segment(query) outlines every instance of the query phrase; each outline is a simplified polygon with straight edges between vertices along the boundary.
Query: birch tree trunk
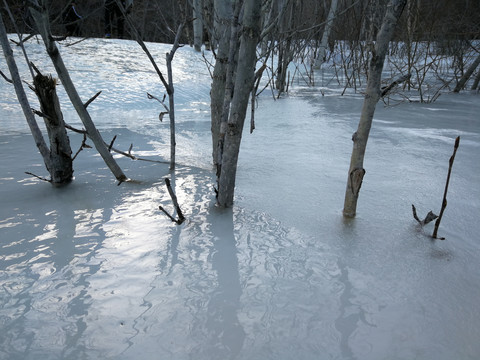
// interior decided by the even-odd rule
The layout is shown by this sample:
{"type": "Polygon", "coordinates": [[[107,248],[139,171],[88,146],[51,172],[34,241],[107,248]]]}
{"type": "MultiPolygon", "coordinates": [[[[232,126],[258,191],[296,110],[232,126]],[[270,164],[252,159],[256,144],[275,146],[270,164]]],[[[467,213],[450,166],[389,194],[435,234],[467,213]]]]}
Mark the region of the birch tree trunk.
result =
{"type": "Polygon", "coordinates": [[[321,42],[319,47],[315,61],[314,68],[320,69],[321,65],[326,61],[326,50],[328,46],[328,42],[333,24],[336,14],[337,5],[339,0],[332,0],[329,12],[327,18],[322,36],[321,42]]]}
{"type": "Polygon", "coordinates": [[[457,84],[453,91],[453,92],[458,93],[462,89],[463,89],[466,83],[479,65],[480,65],[480,55],[477,56],[477,57],[467,70],[460,79],[457,84]]]}
{"type": "Polygon", "coordinates": [[[86,130],[89,137],[93,142],[96,149],[102,157],[108,167],[120,183],[127,180],[127,178],[109,151],[102,138],[95,126],[72,81],[51,33],[48,17],[48,13],[45,7],[35,6],[31,5],[30,10],[45,45],[47,53],[51,59],[60,80],[68,96],[80,118],[86,130]]]}
{"type": "Polygon", "coordinates": [[[219,182],[218,196],[217,201],[220,206],[229,207],[233,205],[236,172],[242,134],[250,94],[252,90],[254,79],[256,60],[256,48],[259,41],[261,29],[261,1],[255,0],[246,0],[244,4],[243,23],[243,28],[238,58],[237,73],[236,71],[234,94],[232,100],[225,138],[219,182]]]}
{"type": "Polygon", "coordinates": [[[14,59],[13,54],[7,35],[5,26],[3,20],[2,14],[0,11],[0,41],[9,70],[17,97],[37,147],[48,171],[52,166],[49,154],[50,152],[36,121],[35,117],[32,111],[26,94],[24,90],[17,66],[14,59]]]}
{"type": "Polygon", "coordinates": [[[214,69],[210,95],[211,99],[211,121],[212,143],[212,155],[214,165],[218,164],[217,157],[221,121],[223,109],[223,104],[225,96],[225,88],[228,64],[231,34],[233,11],[233,0],[215,0],[214,4],[215,8],[215,23],[214,36],[217,40],[218,47],[214,69]]]}
{"type": "Polygon", "coordinates": [[[364,158],[369,134],[377,102],[380,98],[381,92],[380,88],[382,72],[387,51],[388,51],[389,43],[393,36],[396,24],[402,12],[407,0],[391,0],[388,5],[386,13],[384,17],[382,26],[377,36],[375,47],[372,54],[369,66],[369,73],[365,97],[360,119],[357,130],[353,135],[353,147],[348,175],[343,212],[344,217],[354,217],[356,214],[357,202],[365,171],[363,167],[364,158]]]}
{"type": "Polygon", "coordinates": [[[194,20],[193,19],[194,42],[194,49],[199,52],[201,51],[203,36],[203,16],[202,12],[203,12],[202,0],[193,0],[193,14],[194,20]]]}

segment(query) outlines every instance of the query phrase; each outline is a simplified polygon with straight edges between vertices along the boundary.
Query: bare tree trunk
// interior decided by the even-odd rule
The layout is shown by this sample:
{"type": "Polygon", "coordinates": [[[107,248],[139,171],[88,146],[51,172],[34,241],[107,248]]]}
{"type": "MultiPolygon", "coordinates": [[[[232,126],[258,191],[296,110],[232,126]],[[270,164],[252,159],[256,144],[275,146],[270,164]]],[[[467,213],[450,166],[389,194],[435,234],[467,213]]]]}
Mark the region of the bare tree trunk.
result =
{"type": "Polygon", "coordinates": [[[459,80],[457,83],[456,87],[454,88],[453,92],[458,93],[462,89],[463,89],[466,83],[479,65],[480,65],[480,55],[477,56],[477,57],[467,70],[459,80]]]}
{"type": "Polygon", "coordinates": [[[333,24],[336,14],[337,5],[339,0],[332,0],[329,12],[327,18],[322,36],[321,42],[319,47],[315,61],[314,68],[319,69],[326,60],[326,50],[328,46],[328,42],[333,24]]]}
{"type": "Polygon", "coordinates": [[[227,130],[227,125],[230,112],[230,107],[234,90],[234,75],[236,71],[239,46],[238,47],[239,42],[238,35],[240,26],[238,21],[243,4],[243,0],[234,0],[234,12],[230,34],[230,41],[229,46],[228,61],[226,69],[224,96],[222,106],[222,111],[220,121],[220,125],[218,137],[218,142],[214,162],[216,163],[217,171],[217,181],[220,177],[225,135],[227,130]]]}
{"type": "Polygon", "coordinates": [[[480,70],[477,74],[475,79],[471,88],[471,90],[476,90],[478,87],[480,80],[480,70]]]}
{"type": "Polygon", "coordinates": [[[45,76],[41,74],[37,74],[34,79],[34,84],[35,92],[39,100],[50,142],[50,150],[51,168],[49,169],[52,183],[60,185],[70,183],[73,177],[72,153],[62,114],[58,97],[56,91],[56,80],[50,76],[45,76]]]}
{"type": "Polygon", "coordinates": [[[212,143],[212,151],[213,163],[217,165],[217,154],[219,139],[221,121],[223,109],[223,104],[225,96],[225,88],[229,54],[233,11],[233,0],[215,0],[215,23],[214,36],[218,42],[218,47],[213,75],[210,95],[211,99],[211,121],[212,143]]]}
{"type": "Polygon", "coordinates": [[[203,11],[202,0],[193,0],[193,14],[194,20],[193,19],[194,42],[194,49],[197,51],[201,51],[203,36],[203,11]]]}
{"type": "Polygon", "coordinates": [[[184,28],[185,23],[183,21],[177,30],[175,40],[171,51],[166,55],[168,84],[167,91],[169,99],[169,108],[170,130],[171,149],[170,158],[170,169],[174,169],[176,160],[175,159],[176,150],[175,127],[175,113],[174,90],[172,64],[172,62],[176,51],[179,47],[179,40],[184,28]]]}
{"type": "Polygon", "coordinates": [[[243,128],[250,95],[253,85],[255,72],[256,58],[256,48],[259,41],[261,29],[261,1],[255,0],[246,0],[244,5],[243,24],[243,28],[239,50],[237,70],[235,81],[235,87],[226,132],[217,200],[219,205],[225,207],[229,207],[233,205],[236,171],[243,128]]]}
{"type": "Polygon", "coordinates": [[[18,100],[21,106],[28,125],[32,134],[37,147],[45,163],[47,170],[52,168],[50,157],[50,152],[36,121],[35,117],[31,109],[28,99],[24,90],[17,66],[14,59],[12,50],[9,43],[1,11],[0,13],[0,41],[4,54],[12,79],[13,84],[17,95],[18,100]]]}
{"type": "Polygon", "coordinates": [[[73,105],[84,125],[88,135],[97,150],[113,174],[120,183],[127,180],[127,178],[109,151],[100,134],[96,128],[73,83],[70,76],[52,36],[49,24],[48,13],[45,7],[35,6],[30,8],[33,17],[44,42],[47,52],[50,57],[63,86],[73,105]]]}
{"type": "Polygon", "coordinates": [[[388,5],[381,29],[378,33],[376,42],[370,62],[368,79],[365,97],[361,115],[358,127],[352,138],[353,142],[353,147],[348,175],[343,213],[345,217],[355,217],[356,211],[358,196],[365,172],[363,165],[368,138],[371,127],[376,105],[381,95],[380,85],[382,72],[387,51],[395,29],[396,24],[402,12],[407,0],[391,0],[388,5]]]}

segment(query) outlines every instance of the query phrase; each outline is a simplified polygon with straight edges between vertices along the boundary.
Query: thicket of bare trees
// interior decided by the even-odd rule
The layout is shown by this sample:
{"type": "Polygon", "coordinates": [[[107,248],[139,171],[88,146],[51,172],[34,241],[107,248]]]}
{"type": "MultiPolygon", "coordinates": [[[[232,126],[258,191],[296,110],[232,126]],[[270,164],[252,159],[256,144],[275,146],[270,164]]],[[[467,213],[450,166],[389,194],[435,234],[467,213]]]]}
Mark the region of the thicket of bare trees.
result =
{"type": "MultiPolygon", "coordinates": [[[[301,79],[309,85],[317,84],[316,75],[327,67],[332,77],[327,81],[334,81],[346,91],[366,90],[367,96],[358,131],[355,136],[344,213],[353,217],[364,171],[362,164],[369,128],[376,102],[381,99],[387,103],[395,101],[435,101],[444,89],[458,92],[467,87],[477,89],[480,78],[480,8],[475,1],[461,0],[453,2],[448,0],[425,1],[419,0],[262,0],[135,0],[126,25],[125,37],[140,41],[175,42],[174,49],[181,43],[193,45],[197,51],[211,47],[215,58],[211,93],[212,149],[213,162],[217,168],[217,194],[219,204],[227,207],[233,204],[236,168],[248,102],[254,103],[259,90],[259,82],[263,75],[264,89],[268,87],[276,98],[287,92],[293,79],[301,79]],[[391,73],[389,78],[382,78],[383,61],[388,62],[391,73]],[[348,190],[355,196],[349,200],[348,190]]],[[[41,14],[32,7],[28,10],[27,3],[34,4],[38,1],[1,0],[12,9],[14,23],[6,23],[7,32],[40,33],[52,58],[56,56],[54,39],[66,34],[65,14],[71,4],[71,0],[41,2],[45,8],[41,14]]],[[[83,17],[79,20],[82,37],[104,37],[103,1],[85,0],[75,4],[83,17]]],[[[98,139],[98,150],[109,158],[102,140],[98,139]]],[[[173,102],[173,84],[170,80],[166,88],[173,102]]],[[[121,182],[125,177],[119,168],[115,175],[121,182]]],[[[89,115],[77,98],[79,112],[89,115]]],[[[252,106],[251,132],[254,128],[254,106],[252,106]]],[[[65,70],[57,68],[58,76],[65,76],[65,70]]],[[[68,77],[61,80],[64,85],[68,85],[68,77]]],[[[174,136],[171,141],[174,160],[174,136]]]]}

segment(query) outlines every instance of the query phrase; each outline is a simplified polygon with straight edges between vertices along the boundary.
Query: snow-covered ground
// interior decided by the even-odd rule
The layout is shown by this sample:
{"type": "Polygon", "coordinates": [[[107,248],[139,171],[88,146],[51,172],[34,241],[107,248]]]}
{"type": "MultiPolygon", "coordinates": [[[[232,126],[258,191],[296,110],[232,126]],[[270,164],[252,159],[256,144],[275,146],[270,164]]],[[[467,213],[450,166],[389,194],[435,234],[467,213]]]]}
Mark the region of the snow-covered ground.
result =
{"type": "MultiPolygon", "coordinates": [[[[114,178],[94,150],[83,150],[75,161],[75,181],[65,188],[54,188],[24,172],[47,176],[10,84],[0,82],[0,359],[196,359],[478,359],[480,355],[480,185],[480,105],[478,94],[444,94],[433,104],[406,103],[390,108],[378,105],[366,155],[366,174],[359,201],[357,218],[347,221],[341,216],[350,153],[363,99],[360,95],[339,96],[335,88],[309,88],[299,83],[292,87],[289,95],[275,102],[266,91],[259,100],[254,134],[244,134],[237,175],[236,203],[232,210],[215,208],[213,186],[215,181],[210,159],[209,89],[211,80],[201,55],[186,47],[178,50],[173,64],[175,68],[178,164],[173,174],[166,164],[117,159],[128,176],[139,181],[116,186],[114,178]],[[439,213],[450,156],[456,135],[461,137],[450,183],[448,203],[439,233],[446,241],[431,241],[432,224],[420,230],[411,216],[412,202],[423,217],[429,210],[439,213]],[[170,177],[187,220],[181,227],[173,224],[158,210],[159,205],[172,209],[162,178],[170,177]]],[[[88,109],[106,141],[117,135],[116,146],[126,150],[133,143],[133,153],[150,159],[169,160],[169,121],[159,122],[160,103],[146,98],[146,92],[163,97],[162,85],[138,45],[128,41],[93,39],[60,49],[83,100],[102,90],[102,95],[88,109]]],[[[32,61],[45,73],[54,71],[41,45],[31,42],[26,47],[32,61]]],[[[65,118],[70,125],[81,125],[59,86],[65,118]]],[[[148,44],[158,62],[162,64],[170,45],[148,44]]],[[[28,79],[19,49],[14,49],[22,73],[28,79]]],[[[80,146],[81,137],[71,134],[73,152],[80,146]]],[[[0,70],[8,72],[4,61],[0,70]]]]}

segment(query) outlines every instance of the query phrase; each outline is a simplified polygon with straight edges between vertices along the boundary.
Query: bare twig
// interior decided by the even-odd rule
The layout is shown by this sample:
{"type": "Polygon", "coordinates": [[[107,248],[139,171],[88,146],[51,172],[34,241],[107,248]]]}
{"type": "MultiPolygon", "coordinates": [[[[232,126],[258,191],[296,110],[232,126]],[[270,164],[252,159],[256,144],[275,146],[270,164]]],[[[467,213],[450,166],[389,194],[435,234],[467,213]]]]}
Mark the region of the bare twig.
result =
{"type": "Polygon", "coordinates": [[[43,177],[41,177],[30,172],[25,172],[25,174],[27,174],[37,178],[43,181],[45,181],[51,183],[52,181],[43,177]]]}
{"type": "MultiPolygon", "coordinates": [[[[136,160],[150,162],[165,164],[169,164],[169,162],[167,161],[155,160],[147,159],[135,156],[136,155],[131,154],[131,151],[133,147],[132,143],[129,148],[128,152],[125,152],[120,150],[113,147],[112,146],[110,150],[116,153],[124,156],[129,158],[133,160],[136,160]]],[[[65,127],[70,130],[74,132],[88,136],[88,132],[86,130],[82,129],[78,129],[71,126],[72,125],[65,124],[65,127]]],[[[105,142],[105,144],[107,147],[110,145],[105,142]]],[[[86,146],[84,147],[89,147],[90,149],[90,146],[86,146]]]]}
{"type": "Polygon", "coordinates": [[[169,113],[170,110],[169,109],[165,103],[166,94],[165,93],[162,100],[161,100],[155,96],[154,96],[147,92],[147,97],[148,99],[152,99],[156,100],[160,103],[161,103],[164,108],[165,108],[167,112],[165,113],[169,113]]]}
{"type": "Polygon", "coordinates": [[[176,223],[178,224],[176,219],[172,216],[161,206],[159,206],[159,209],[163,212],[164,212],[166,216],[170,218],[171,221],[176,223]]]}
{"type": "Polygon", "coordinates": [[[109,153],[112,149],[114,143],[117,137],[117,135],[115,135],[110,143],[108,147],[108,148],[109,153]]]}
{"type": "Polygon", "coordinates": [[[13,81],[6,76],[1,70],[0,72],[0,76],[1,76],[8,82],[13,84],[13,81]]]}
{"type": "Polygon", "coordinates": [[[438,218],[438,216],[431,211],[429,211],[424,220],[420,220],[417,215],[416,209],[414,205],[412,203],[412,208],[413,216],[418,223],[422,226],[423,226],[438,218]]]}
{"type": "Polygon", "coordinates": [[[87,108],[91,102],[92,103],[102,92],[103,91],[100,91],[98,92],[91,98],[86,102],[84,103],[84,107],[87,108]]]}
{"type": "Polygon", "coordinates": [[[453,154],[452,155],[449,160],[449,166],[446,183],[444,193],[441,210],[439,215],[435,223],[434,231],[431,238],[443,240],[446,238],[438,238],[437,235],[438,229],[445,209],[447,205],[447,197],[446,199],[450,179],[451,173],[452,168],[456,153],[459,146],[460,138],[460,136],[458,136],[455,141],[453,154]]]}

